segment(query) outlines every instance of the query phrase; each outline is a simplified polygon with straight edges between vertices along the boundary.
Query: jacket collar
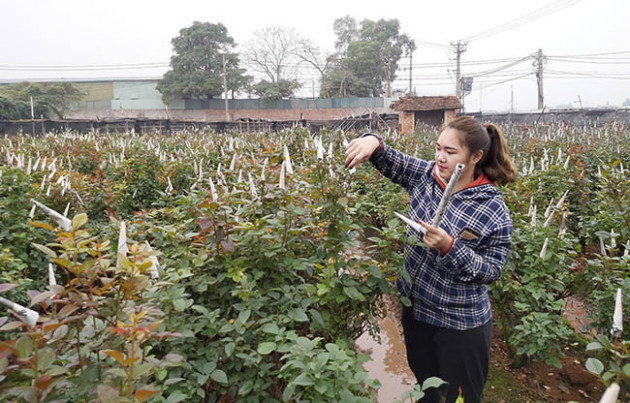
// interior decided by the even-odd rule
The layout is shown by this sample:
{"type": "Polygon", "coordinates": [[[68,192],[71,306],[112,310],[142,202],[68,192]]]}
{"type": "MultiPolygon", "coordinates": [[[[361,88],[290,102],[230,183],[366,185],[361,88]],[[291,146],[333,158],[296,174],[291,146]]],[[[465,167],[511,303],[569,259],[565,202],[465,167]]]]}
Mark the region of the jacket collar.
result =
{"type": "MultiPolygon", "coordinates": [[[[488,184],[495,186],[495,184],[488,179],[482,172],[476,179],[468,184],[465,188],[461,189],[462,190],[483,185],[488,184]]],[[[446,189],[446,184],[447,184],[439,174],[437,170],[437,166],[434,164],[434,175],[435,179],[440,186],[444,189],[446,189]]]]}

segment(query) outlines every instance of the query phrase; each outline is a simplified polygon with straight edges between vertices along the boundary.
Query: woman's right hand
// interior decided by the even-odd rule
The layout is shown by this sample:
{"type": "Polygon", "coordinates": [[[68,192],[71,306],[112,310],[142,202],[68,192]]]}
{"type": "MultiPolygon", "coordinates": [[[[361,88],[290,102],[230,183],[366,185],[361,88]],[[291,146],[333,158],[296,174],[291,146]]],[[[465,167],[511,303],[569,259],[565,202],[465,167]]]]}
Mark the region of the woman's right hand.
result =
{"type": "Polygon", "coordinates": [[[352,140],[347,146],[345,156],[345,164],[349,169],[353,168],[362,162],[370,158],[371,155],[377,150],[380,145],[378,138],[372,135],[352,140]]]}

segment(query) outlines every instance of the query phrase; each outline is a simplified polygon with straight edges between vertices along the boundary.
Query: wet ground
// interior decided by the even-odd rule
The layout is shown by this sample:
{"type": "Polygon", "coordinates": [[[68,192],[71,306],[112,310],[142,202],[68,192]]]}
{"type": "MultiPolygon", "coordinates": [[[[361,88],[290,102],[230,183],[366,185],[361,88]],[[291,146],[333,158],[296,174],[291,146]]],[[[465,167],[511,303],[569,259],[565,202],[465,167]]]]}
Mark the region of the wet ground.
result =
{"type": "Polygon", "coordinates": [[[381,329],[380,342],[366,333],[357,339],[356,343],[359,350],[370,354],[371,360],[363,364],[371,379],[378,379],[382,385],[378,392],[378,403],[389,403],[399,399],[405,391],[412,389],[415,382],[415,378],[407,365],[406,356],[406,351],[400,328],[399,310],[388,300],[388,316],[378,322],[381,329]]]}
{"type": "MultiPolygon", "coordinates": [[[[561,401],[594,402],[603,391],[596,378],[585,370],[583,362],[583,346],[578,346],[576,351],[570,351],[566,348],[562,370],[539,362],[517,369],[511,367],[503,341],[495,328],[491,356],[491,369],[484,396],[484,403],[501,403],[517,401],[528,402],[557,402],[561,401]]],[[[378,403],[389,403],[400,400],[402,394],[414,387],[415,379],[406,362],[406,352],[400,322],[400,306],[398,302],[388,298],[386,302],[388,312],[387,317],[379,321],[380,333],[380,342],[366,333],[356,340],[357,350],[368,353],[372,359],[363,364],[371,379],[378,379],[382,385],[378,392],[378,403]]],[[[586,309],[578,298],[569,298],[565,303],[565,317],[575,329],[586,334],[584,330],[588,323],[586,309]]]]}

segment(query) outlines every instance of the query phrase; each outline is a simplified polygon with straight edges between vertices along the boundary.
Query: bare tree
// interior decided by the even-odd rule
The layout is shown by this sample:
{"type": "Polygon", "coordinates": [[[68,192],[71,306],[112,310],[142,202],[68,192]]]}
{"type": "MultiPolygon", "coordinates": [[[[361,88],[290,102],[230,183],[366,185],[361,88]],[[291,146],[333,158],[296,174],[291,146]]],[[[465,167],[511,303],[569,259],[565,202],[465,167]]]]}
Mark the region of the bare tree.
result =
{"type": "Polygon", "coordinates": [[[320,84],[321,88],[326,88],[326,73],[332,64],[333,60],[330,55],[322,54],[319,48],[308,39],[303,39],[298,41],[297,49],[296,50],[298,59],[310,65],[318,71],[320,75],[320,84]]]}
{"type": "Polygon", "coordinates": [[[245,62],[254,70],[263,73],[274,83],[286,79],[285,74],[296,61],[297,47],[296,39],[298,35],[293,28],[275,27],[271,27],[254,31],[254,38],[245,44],[245,62]]]}

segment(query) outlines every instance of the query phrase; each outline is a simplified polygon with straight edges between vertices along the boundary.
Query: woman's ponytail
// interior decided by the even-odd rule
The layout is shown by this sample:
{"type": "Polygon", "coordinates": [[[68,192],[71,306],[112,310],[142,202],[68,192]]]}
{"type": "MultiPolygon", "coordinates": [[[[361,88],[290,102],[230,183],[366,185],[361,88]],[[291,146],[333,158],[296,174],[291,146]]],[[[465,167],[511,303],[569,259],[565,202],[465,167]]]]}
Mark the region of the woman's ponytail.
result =
{"type": "Polygon", "coordinates": [[[507,143],[500,129],[495,125],[487,122],[484,126],[488,134],[490,141],[489,149],[485,150],[485,156],[480,162],[482,170],[488,179],[500,185],[506,184],[515,180],[516,176],[516,170],[509,155],[508,150],[507,143]]]}

